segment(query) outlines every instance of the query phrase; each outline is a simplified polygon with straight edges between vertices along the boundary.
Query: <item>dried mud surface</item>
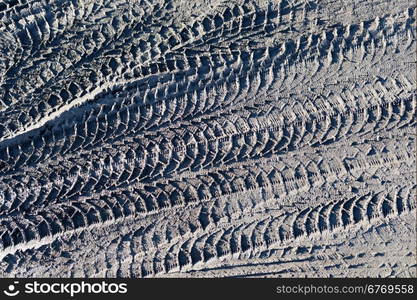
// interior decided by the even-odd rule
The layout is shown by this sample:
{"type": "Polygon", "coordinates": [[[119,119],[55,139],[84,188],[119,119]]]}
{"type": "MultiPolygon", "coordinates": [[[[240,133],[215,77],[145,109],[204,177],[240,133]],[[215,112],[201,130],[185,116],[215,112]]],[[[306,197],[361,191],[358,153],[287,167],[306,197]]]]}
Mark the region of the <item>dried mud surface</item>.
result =
{"type": "Polygon", "coordinates": [[[298,0],[254,1],[182,0],[0,0],[0,276],[9,277],[416,277],[416,3],[411,0],[384,1],[298,0]]]}

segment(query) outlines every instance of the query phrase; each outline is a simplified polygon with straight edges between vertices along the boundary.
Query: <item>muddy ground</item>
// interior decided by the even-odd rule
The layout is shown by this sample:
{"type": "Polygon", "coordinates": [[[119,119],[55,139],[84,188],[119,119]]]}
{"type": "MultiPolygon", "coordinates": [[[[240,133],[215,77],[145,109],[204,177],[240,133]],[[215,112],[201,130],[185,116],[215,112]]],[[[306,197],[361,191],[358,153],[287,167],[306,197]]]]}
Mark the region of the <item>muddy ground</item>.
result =
{"type": "Polygon", "coordinates": [[[300,0],[266,1],[164,0],[0,0],[0,276],[5,277],[309,277],[416,277],[416,39],[415,0],[382,1],[300,0]]]}

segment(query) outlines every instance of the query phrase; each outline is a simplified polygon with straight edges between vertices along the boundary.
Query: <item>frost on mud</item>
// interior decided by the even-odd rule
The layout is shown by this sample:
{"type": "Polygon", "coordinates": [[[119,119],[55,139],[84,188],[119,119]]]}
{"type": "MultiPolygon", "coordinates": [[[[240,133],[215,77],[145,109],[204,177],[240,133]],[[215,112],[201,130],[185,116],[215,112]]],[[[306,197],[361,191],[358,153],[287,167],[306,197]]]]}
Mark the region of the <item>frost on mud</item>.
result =
{"type": "Polygon", "coordinates": [[[142,277],[148,276],[201,277],[247,276],[322,277],[416,276],[416,156],[416,76],[415,61],[416,41],[415,2],[410,0],[386,1],[297,0],[269,1],[91,0],[0,0],[0,276],[7,277],[142,277]]]}

